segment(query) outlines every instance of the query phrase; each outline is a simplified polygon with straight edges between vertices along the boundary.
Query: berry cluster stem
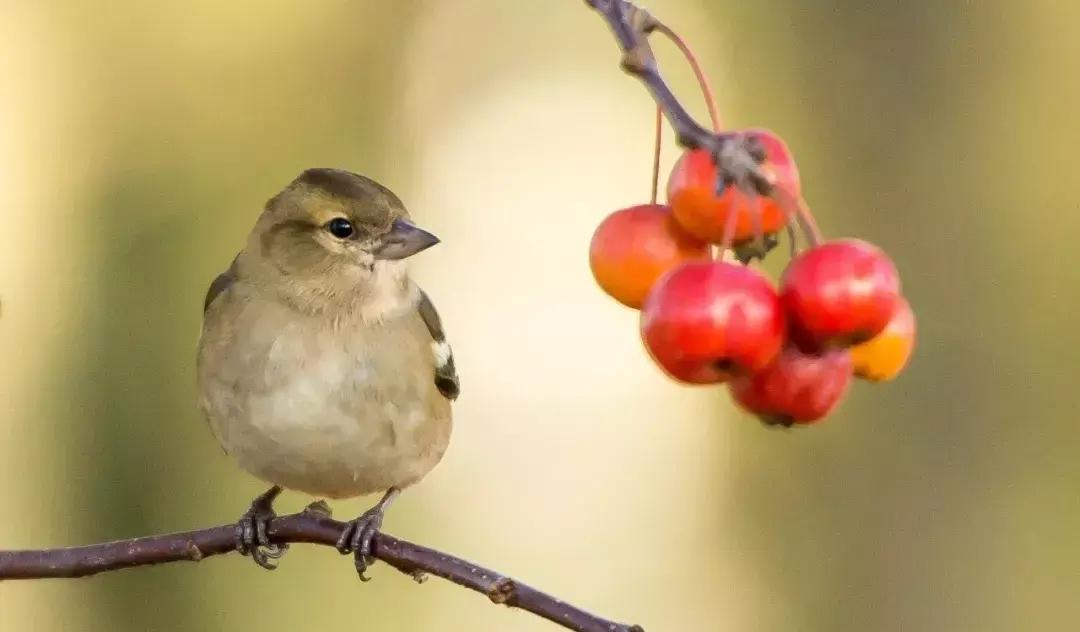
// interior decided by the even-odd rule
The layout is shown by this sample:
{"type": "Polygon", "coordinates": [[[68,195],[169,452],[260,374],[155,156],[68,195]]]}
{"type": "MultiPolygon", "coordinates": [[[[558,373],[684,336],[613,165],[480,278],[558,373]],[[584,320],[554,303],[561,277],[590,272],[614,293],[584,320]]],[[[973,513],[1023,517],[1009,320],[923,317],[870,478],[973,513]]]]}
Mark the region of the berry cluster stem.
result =
{"type": "MultiPolygon", "coordinates": [[[[702,95],[707,107],[714,133],[719,133],[721,129],[721,121],[714,93],[696,55],[687,43],[673,29],[652,17],[648,28],[659,32],[669,39],[680,51],[691,68],[701,89],[702,95]]],[[[658,198],[660,157],[662,145],[662,133],[663,109],[659,104],[656,109],[654,155],[652,178],[651,203],[656,204],[658,198]]]]}
{"type": "MultiPolygon", "coordinates": [[[[798,224],[800,229],[805,236],[810,247],[815,247],[824,241],[823,235],[819,228],[813,215],[804,199],[779,186],[774,186],[770,192],[771,196],[778,201],[785,214],[790,227],[794,219],[798,224]]],[[[794,245],[794,234],[792,234],[792,242],[794,245]]]]}
{"type": "Polygon", "coordinates": [[[668,38],[681,52],[690,66],[696,78],[707,106],[711,124],[714,133],[720,133],[722,125],[715,96],[707,77],[703,71],[696,55],[687,43],[673,30],[665,24],[653,18],[653,29],[668,38]]]}
{"type": "Polygon", "coordinates": [[[598,12],[604,19],[611,30],[622,53],[620,65],[623,70],[641,81],[662,111],[675,132],[677,144],[686,148],[701,148],[715,153],[734,140],[731,134],[717,134],[700,125],[689,113],[676,97],[660,73],[647,36],[654,29],[657,22],[648,12],[625,0],[585,0],[586,4],[598,12]]]}
{"type": "Polygon", "coordinates": [[[655,115],[655,126],[654,147],[651,188],[651,204],[656,204],[658,200],[659,180],[659,174],[662,142],[663,112],[661,108],[657,105],[655,115]]]}
{"type": "MultiPolygon", "coordinates": [[[[721,131],[721,123],[711,88],[689,46],[673,31],[645,10],[626,0],[585,0],[586,4],[601,15],[611,30],[622,53],[621,66],[624,71],[640,80],[675,131],[677,144],[688,149],[704,149],[717,158],[738,149],[741,139],[737,133],[721,131]],[[699,124],[677,98],[661,74],[648,37],[655,30],[667,37],[681,50],[693,69],[708,103],[712,131],[699,124]]],[[[797,222],[799,230],[804,233],[811,246],[823,242],[823,237],[805,201],[793,194],[769,183],[762,192],[777,199],[790,221],[797,222]]],[[[654,193],[658,188],[658,151],[654,163],[654,193]]],[[[750,175],[755,183],[765,180],[758,171],[750,175]]],[[[720,177],[725,182],[730,174],[721,172],[720,177]]]]}

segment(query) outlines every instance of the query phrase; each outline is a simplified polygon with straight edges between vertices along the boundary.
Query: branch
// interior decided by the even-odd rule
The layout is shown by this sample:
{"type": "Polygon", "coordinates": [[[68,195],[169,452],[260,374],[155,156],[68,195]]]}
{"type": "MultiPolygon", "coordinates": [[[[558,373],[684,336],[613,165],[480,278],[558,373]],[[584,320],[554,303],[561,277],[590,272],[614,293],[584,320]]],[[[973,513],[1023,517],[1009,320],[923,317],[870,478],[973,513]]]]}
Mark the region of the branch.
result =
{"type": "MultiPolygon", "coordinates": [[[[200,530],[130,539],[70,548],[38,550],[0,551],[0,580],[83,577],[132,567],[182,561],[199,561],[207,557],[234,552],[236,548],[236,525],[225,525],[200,530]]],[[[511,578],[442,552],[379,533],[374,538],[373,556],[421,582],[426,574],[432,574],[485,595],[495,603],[523,609],[576,632],[644,632],[639,626],[616,623],[591,614],[511,578]]],[[[304,543],[334,546],[346,525],[323,515],[304,512],[275,518],[270,524],[268,536],[275,544],[304,543]]]]}
{"type": "Polygon", "coordinates": [[[772,195],[773,183],[758,169],[765,157],[764,150],[749,136],[737,133],[711,132],[696,121],[677,98],[661,75],[648,37],[653,31],[674,32],[647,11],[626,0],[585,0],[586,4],[602,16],[610,28],[622,52],[621,68],[642,82],[675,131],[677,143],[686,148],[707,150],[717,167],[717,192],[722,191],[730,183],[762,195],[772,195]]]}
{"type": "Polygon", "coordinates": [[[675,131],[677,140],[683,147],[707,149],[715,156],[720,156],[734,138],[734,134],[713,133],[698,123],[683,106],[660,74],[654,54],[648,40],[649,34],[663,25],[645,10],[625,0],[585,0],[588,5],[602,15],[612,31],[623,54],[621,66],[627,73],[638,78],[645,86],[657,104],[662,110],[675,131]]]}

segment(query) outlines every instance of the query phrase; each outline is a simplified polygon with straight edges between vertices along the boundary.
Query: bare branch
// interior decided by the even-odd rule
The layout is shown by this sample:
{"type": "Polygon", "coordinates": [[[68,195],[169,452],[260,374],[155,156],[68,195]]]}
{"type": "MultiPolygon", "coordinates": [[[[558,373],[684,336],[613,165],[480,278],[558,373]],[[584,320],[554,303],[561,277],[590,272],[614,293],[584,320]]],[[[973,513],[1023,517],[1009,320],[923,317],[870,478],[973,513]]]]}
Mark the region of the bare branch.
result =
{"type": "MultiPolygon", "coordinates": [[[[182,561],[199,561],[207,557],[236,552],[235,525],[224,525],[200,530],[131,539],[71,548],[39,550],[0,551],[0,580],[82,577],[132,567],[182,561]]],[[[643,632],[639,626],[616,623],[589,613],[509,577],[454,556],[379,533],[374,538],[374,557],[419,580],[426,574],[435,575],[487,596],[492,602],[522,609],[577,632],[643,632]]],[[[306,512],[275,518],[271,523],[268,535],[275,544],[302,543],[334,546],[346,525],[325,516],[306,512]]]]}

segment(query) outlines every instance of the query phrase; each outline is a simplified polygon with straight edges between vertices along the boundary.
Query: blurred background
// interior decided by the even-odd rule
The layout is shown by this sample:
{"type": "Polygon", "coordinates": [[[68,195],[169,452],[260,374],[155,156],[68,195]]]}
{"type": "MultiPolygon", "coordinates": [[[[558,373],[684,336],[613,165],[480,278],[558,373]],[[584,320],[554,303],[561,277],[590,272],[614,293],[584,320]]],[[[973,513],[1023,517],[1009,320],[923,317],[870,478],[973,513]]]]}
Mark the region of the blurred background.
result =
{"type": "MultiPolygon", "coordinates": [[[[636,316],[594,287],[586,261],[590,234],[603,215],[648,197],[653,105],[641,87],[618,71],[616,46],[603,22],[579,0],[523,1],[110,2],[0,0],[0,403],[0,548],[46,548],[233,522],[263,487],[222,454],[196,408],[193,360],[205,287],[231,260],[265,201],[307,166],[336,166],[370,175],[392,187],[444,243],[416,258],[412,269],[442,311],[463,380],[453,441],[444,462],[390,511],[386,531],[495,567],[597,613],[663,630],[1014,630],[1080,626],[1080,425],[1072,392],[1080,361],[1074,312],[1080,305],[1074,144],[1080,139],[1080,47],[1075,31],[1080,5],[1051,0],[959,2],[656,0],[649,7],[697,47],[731,126],[765,125],[786,137],[801,166],[806,194],[828,234],[869,238],[893,254],[919,318],[919,347],[906,375],[886,386],[857,384],[837,414],[811,430],[772,432],[733,408],[722,388],[682,388],[661,377],[638,344],[636,316]]],[[[382,565],[364,586],[332,548],[294,547],[276,573],[261,572],[237,555],[76,580],[0,584],[2,630],[159,631],[244,629],[553,630],[551,625],[435,579],[422,586],[382,565]]],[[[668,45],[657,44],[667,77],[704,121],[692,75],[668,45]]],[[[375,499],[335,503],[337,517],[353,517],[375,499]]],[[[278,508],[295,511],[311,499],[290,492],[278,508]]]]}

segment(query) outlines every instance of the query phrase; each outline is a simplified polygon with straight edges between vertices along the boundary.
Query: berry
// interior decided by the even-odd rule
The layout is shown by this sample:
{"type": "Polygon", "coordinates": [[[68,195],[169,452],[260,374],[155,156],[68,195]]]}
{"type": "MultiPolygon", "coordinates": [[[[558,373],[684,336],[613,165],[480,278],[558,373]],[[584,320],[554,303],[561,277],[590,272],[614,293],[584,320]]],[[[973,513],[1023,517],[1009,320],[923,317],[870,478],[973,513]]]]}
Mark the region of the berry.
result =
{"type": "Polygon", "coordinates": [[[882,250],[865,241],[850,239],[829,242],[806,251],[791,261],[781,278],[781,298],[790,323],[792,339],[806,351],[850,346],[864,342],[879,334],[889,322],[900,299],[900,280],[894,264],[882,250]]]}
{"type": "Polygon", "coordinates": [[[787,346],[773,363],[759,372],[737,378],[729,383],[729,389],[738,404],[771,425],[809,424],[826,416],[841,400],[851,380],[851,360],[847,350],[833,350],[819,356],[805,354],[792,346],[787,346]]]}
{"type": "Polygon", "coordinates": [[[854,347],[850,350],[853,366],[853,371],[856,376],[875,382],[892,380],[902,371],[909,359],[915,343],[916,331],[916,323],[914,314],[907,300],[901,297],[891,319],[882,332],[869,341],[854,347]]]}
{"type": "Polygon", "coordinates": [[[590,247],[590,267],[597,282],[606,293],[631,308],[640,308],[653,285],[667,271],[685,261],[711,258],[709,246],[686,233],[676,223],[667,207],[651,204],[632,207],[616,211],[603,220],[594,233],[590,247]]]}
{"type": "Polygon", "coordinates": [[[768,279],[752,268],[717,261],[686,263],[670,272],[661,279],[646,300],[641,317],[641,334],[645,346],[658,365],[675,380],[694,384],[718,383],[735,376],[760,370],[774,358],[782,346],[785,324],[778,296],[768,279]]]}
{"type": "MultiPolygon", "coordinates": [[[[733,242],[737,244],[755,238],[754,212],[760,213],[759,227],[763,234],[775,233],[786,225],[785,213],[774,199],[746,192],[730,183],[717,195],[718,176],[716,166],[709,152],[697,148],[684,153],[674,167],[667,185],[668,201],[677,220],[688,232],[701,239],[715,243],[722,243],[726,223],[730,213],[736,213],[733,242]]],[[[798,170],[784,141],[768,130],[756,129],[743,132],[760,145],[765,154],[765,160],[760,166],[761,172],[777,186],[783,187],[796,196],[800,194],[801,188],[798,170]]]]}

